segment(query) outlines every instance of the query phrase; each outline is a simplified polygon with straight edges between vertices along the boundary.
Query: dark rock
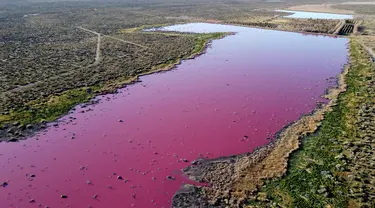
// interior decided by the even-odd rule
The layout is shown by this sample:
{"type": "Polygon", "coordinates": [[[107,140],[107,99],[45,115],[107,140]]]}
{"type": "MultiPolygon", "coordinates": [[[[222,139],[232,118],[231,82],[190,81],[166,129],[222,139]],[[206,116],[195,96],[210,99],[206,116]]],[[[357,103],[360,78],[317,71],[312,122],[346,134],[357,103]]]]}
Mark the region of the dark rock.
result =
{"type": "Polygon", "coordinates": [[[200,163],[200,161],[199,160],[195,160],[190,163],[193,165],[199,165],[200,163]]]}
{"type": "Polygon", "coordinates": [[[208,201],[203,195],[202,197],[201,191],[200,189],[192,185],[188,184],[186,184],[179,189],[173,197],[172,202],[172,208],[187,207],[198,207],[211,208],[216,207],[214,208],[219,208],[230,207],[227,205],[223,205],[219,204],[211,205],[208,201]]]}
{"type": "Polygon", "coordinates": [[[16,135],[18,137],[24,137],[24,134],[22,132],[18,131],[13,135],[16,135]]]}
{"type": "Polygon", "coordinates": [[[7,132],[9,134],[14,134],[17,130],[17,128],[16,127],[12,127],[8,129],[7,132]]]}
{"type": "Polygon", "coordinates": [[[30,129],[29,130],[34,128],[33,125],[29,124],[27,126],[26,124],[26,129],[30,129]]]}
{"type": "Polygon", "coordinates": [[[35,201],[36,200],[33,199],[29,200],[29,203],[35,203],[35,201]]]}
{"type": "Polygon", "coordinates": [[[123,177],[121,176],[117,176],[117,179],[122,180],[123,180],[123,177]]]}
{"type": "Polygon", "coordinates": [[[16,138],[11,138],[6,141],[8,142],[18,142],[18,139],[16,138]]]}
{"type": "Polygon", "coordinates": [[[68,198],[67,195],[63,195],[63,193],[60,197],[64,199],[68,198]]]}
{"type": "Polygon", "coordinates": [[[33,178],[37,176],[35,174],[31,174],[31,175],[29,176],[33,178]]]}
{"type": "Polygon", "coordinates": [[[16,127],[21,130],[25,130],[26,129],[25,125],[21,124],[16,127]]]}
{"type": "Polygon", "coordinates": [[[3,182],[1,186],[3,187],[7,187],[9,184],[7,182],[3,182]]]}
{"type": "Polygon", "coordinates": [[[21,123],[17,121],[12,124],[14,126],[19,126],[20,124],[21,123]]]}
{"type": "Polygon", "coordinates": [[[168,175],[166,178],[169,180],[175,180],[177,179],[172,176],[168,175]]]}

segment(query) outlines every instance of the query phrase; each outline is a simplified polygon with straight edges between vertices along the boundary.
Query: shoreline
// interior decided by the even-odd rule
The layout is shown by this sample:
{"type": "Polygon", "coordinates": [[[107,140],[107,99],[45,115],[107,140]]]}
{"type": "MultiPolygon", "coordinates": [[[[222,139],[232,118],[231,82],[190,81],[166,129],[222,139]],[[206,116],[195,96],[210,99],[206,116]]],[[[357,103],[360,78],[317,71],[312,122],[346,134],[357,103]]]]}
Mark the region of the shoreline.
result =
{"type": "MultiPolygon", "coordinates": [[[[116,93],[117,90],[125,87],[128,85],[136,83],[141,76],[150,75],[156,73],[164,72],[173,69],[185,60],[193,59],[205,53],[210,44],[213,40],[220,39],[230,35],[236,34],[232,32],[226,32],[222,33],[209,33],[205,34],[195,33],[190,34],[202,35],[213,36],[207,38],[202,45],[202,46],[198,44],[199,50],[187,56],[174,60],[169,63],[160,64],[155,66],[149,71],[141,73],[129,78],[122,77],[109,81],[101,86],[91,86],[71,89],[48,97],[43,100],[48,102],[48,99],[56,98],[74,91],[95,91],[94,93],[90,92],[82,100],[77,102],[68,110],[66,112],[56,116],[52,119],[49,119],[34,123],[23,123],[18,120],[10,120],[10,122],[6,123],[1,127],[0,125],[0,142],[14,142],[26,139],[29,137],[33,136],[42,130],[52,125],[56,125],[59,119],[69,114],[74,107],[80,105],[89,105],[97,103],[93,100],[96,96],[116,93]],[[92,87],[96,90],[91,90],[92,87]]],[[[342,38],[346,36],[324,33],[320,33],[285,30],[274,28],[261,27],[237,23],[219,22],[213,23],[215,24],[230,25],[249,28],[270,30],[283,32],[298,33],[304,35],[309,35],[324,36],[338,38],[342,38]]],[[[120,30],[120,32],[138,32],[142,30],[152,28],[164,26],[174,25],[176,24],[164,24],[162,25],[146,25],[139,27],[120,30]]],[[[177,23],[179,24],[198,23],[196,22],[212,23],[209,21],[203,21],[201,20],[197,21],[193,20],[193,21],[177,23]]],[[[151,32],[161,32],[156,30],[151,32]]],[[[182,33],[178,35],[185,35],[182,33]]]]}
{"type": "Polygon", "coordinates": [[[332,107],[336,105],[338,98],[341,93],[346,91],[347,85],[345,79],[349,71],[350,65],[349,60],[337,78],[337,86],[332,88],[328,89],[326,94],[322,96],[328,99],[328,103],[316,109],[309,114],[303,116],[297,120],[282,128],[271,142],[263,146],[256,148],[253,152],[211,159],[198,159],[181,171],[191,180],[210,184],[210,187],[195,187],[191,185],[182,186],[173,197],[172,202],[172,207],[191,206],[195,203],[197,197],[201,203],[200,206],[209,207],[213,204],[216,207],[225,207],[229,205],[232,207],[240,207],[248,199],[256,199],[255,191],[264,184],[264,180],[282,176],[286,173],[290,154],[299,149],[301,142],[301,138],[313,133],[318,129],[324,117],[325,113],[332,111],[332,107]]]}
{"type": "MultiPolygon", "coordinates": [[[[185,60],[189,60],[194,59],[205,53],[208,47],[209,47],[213,40],[221,39],[227,36],[235,34],[233,33],[213,33],[207,34],[207,36],[211,35],[212,37],[206,38],[202,44],[197,44],[199,50],[187,56],[171,61],[171,63],[166,63],[154,66],[153,66],[151,70],[146,72],[141,73],[129,78],[119,78],[115,80],[110,81],[102,86],[100,86],[98,91],[93,94],[89,94],[88,100],[84,102],[80,102],[76,104],[71,108],[67,112],[60,115],[55,119],[51,121],[45,121],[38,123],[28,124],[24,125],[17,121],[12,124],[5,124],[2,128],[0,125],[0,142],[17,142],[20,140],[24,140],[28,138],[36,135],[40,133],[44,130],[49,127],[58,125],[61,121],[58,120],[63,117],[69,115],[74,108],[82,105],[87,106],[97,104],[96,97],[102,95],[112,94],[116,94],[117,90],[127,87],[129,85],[134,84],[138,82],[140,77],[157,73],[160,73],[175,69],[179,65],[185,60]],[[9,136],[10,133],[13,136],[9,136]]],[[[65,91],[60,94],[56,95],[51,95],[50,97],[58,96],[67,92],[78,90],[86,90],[93,88],[99,88],[96,86],[87,86],[89,87],[77,88],[65,91]]]]}
{"type": "MultiPolygon", "coordinates": [[[[193,53],[188,56],[174,60],[169,63],[166,63],[155,66],[150,71],[144,72],[129,78],[121,77],[108,82],[101,86],[91,86],[71,89],[48,97],[43,100],[46,101],[51,98],[59,98],[59,96],[67,94],[74,91],[80,91],[91,90],[91,88],[95,88],[95,93],[89,93],[80,101],[74,103],[71,108],[64,113],[57,115],[55,115],[53,119],[49,119],[34,123],[24,123],[19,120],[10,120],[2,126],[0,126],[0,142],[4,141],[7,142],[15,142],[19,140],[23,140],[34,135],[43,129],[47,128],[49,124],[55,123],[64,116],[69,114],[69,111],[78,105],[87,105],[92,104],[92,99],[99,95],[102,95],[116,93],[117,90],[125,87],[128,85],[133,84],[142,76],[143,76],[166,71],[174,69],[177,66],[184,60],[193,59],[200,55],[204,54],[211,41],[223,38],[226,36],[236,34],[232,32],[228,32],[226,33],[208,33],[205,35],[215,35],[219,34],[219,36],[210,37],[203,43],[203,47],[198,51],[193,53]]],[[[342,38],[347,36],[333,34],[285,30],[274,28],[261,27],[236,23],[223,22],[219,21],[214,23],[217,24],[230,25],[237,26],[258,29],[272,30],[276,31],[296,33],[304,35],[310,35],[325,36],[337,38],[342,38]]],[[[139,27],[120,30],[120,32],[136,32],[141,30],[163,26],[174,25],[176,24],[164,24],[160,25],[146,25],[139,27]]],[[[211,21],[193,20],[192,21],[176,23],[179,24],[195,23],[199,22],[212,23],[211,21]]],[[[203,35],[198,33],[197,33],[197,35],[203,35]]]]}
{"type": "MultiPolygon", "coordinates": [[[[234,26],[245,27],[249,28],[260,29],[276,31],[294,33],[296,33],[304,35],[308,35],[323,36],[331,37],[336,38],[346,38],[349,36],[345,35],[333,34],[327,33],[309,32],[294,30],[284,30],[277,28],[272,28],[256,26],[243,24],[239,23],[221,22],[213,23],[213,24],[231,25],[234,26]]],[[[199,23],[203,21],[198,21],[196,22],[190,22],[193,23],[199,23]]],[[[206,23],[211,23],[213,22],[206,21],[208,22],[203,22],[206,23]]]]}
{"type": "MultiPolygon", "coordinates": [[[[150,75],[156,73],[164,72],[170,70],[172,70],[184,60],[193,59],[205,53],[211,42],[217,39],[221,39],[227,36],[236,34],[232,32],[227,32],[223,33],[209,33],[205,34],[195,33],[190,34],[213,36],[206,39],[201,49],[187,56],[171,61],[172,62],[153,66],[151,70],[146,72],[141,73],[129,78],[122,77],[109,81],[101,86],[90,86],[72,89],[53,95],[44,99],[46,101],[51,98],[58,98],[65,95],[75,91],[85,91],[93,89],[94,93],[90,92],[80,101],[76,102],[72,107],[64,113],[54,117],[54,119],[48,119],[41,122],[24,124],[17,120],[11,120],[11,122],[5,123],[2,128],[0,125],[0,142],[14,142],[26,139],[34,135],[50,126],[55,125],[59,122],[59,119],[69,114],[69,113],[75,106],[82,105],[87,105],[96,104],[93,100],[96,96],[116,93],[117,90],[137,82],[141,76],[150,75]]],[[[298,33],[304,35],[312,35],[339,38],[348,37],[339,35],[324,33],[320,33],[297,31],[285,30],[274,28],[261,27],[236,23],[222,22],[220,21],[213,24],[230,25],[249,28],[270,30],[283,32],[298,33]]],[[[161,25],[146,25],[139,27],[120,30],[120,32],[136,32],[141,30],[163,26],[176,25],[174,24],[165,24],[161,25]]],[[[208,23],[212,23],[211,21],[194,20],[190,21],[177,23],[180,24],[195,23],[199,22],[208,23]]],[[[153,31],[157,33],[161,31],[153,31]]],[[[185,35],[182,33],[178,35],[185,35]]]]}
{"type": "MultiPolygon", "coordinates": [[[[322,96],[328,98],[328,103],[316,108],[309,114],[303,115],[295,121],[287,125],[278,131],[270,143],[256,148],[253,152],[236,155],[226,156],[209,160],[201,159],[194,161],[192,165],[182,171],[192,180],[205,182],[209,183],[210,187],[196,187],[192,185],[186,185],[179,190],[173,197],[173,203],[181,203],[175,200],[183,201],[186,194],[199,199],[199,201],[207,207],[212,203],[217,207],[230,205],[239,207],[245,202],[248,195],[252,195],[253,199],[258,199],[253,194],[258,188],[264,184],[263,180],[276,177],[280,177],[286,173],[288,166],[290,154],[300,148],[301,142],[301,138],[316,131],[319,127],[321,121],[325,119],[325,113],[331,111],[333,106],[337,105],[337,100],[340,94],[345,91],[347,86],[345,80],[347,74],[349,69],[350,61],[337,76],[337,85],[328,89],[326,93],[322,96]],[[211,187],[220,189],[220,193],[212,189],[211,187]],[[206,171],[214,172],[208,175],[206,171]],[[243,187],[243,185],[250,185],[250,187],[243,187]],[[222,188],[224,188],[224,194],[222,194],[222,188]]],[[[105,92],[96,95],[90,99],[88,105],[95,104],[95,99],[99,95],[114,93],[119,89],[124,88],[129,85],[138,82],[139,78],[142,76],[163,72],[174,69],[185,60],[193,59],[205,53],[213,40],[223,38],[234,33],[224,33],[216,38],[209,39],[205,39],[203,46],[200,50],[188,56],[174,60],[170,63],[162,64],[152,67],[152,70],[138,74],[133,77],[119,81],[117,79],[111,84],[105,85],[108,89],[100,89],[105,92]]],[[[70,112],[59,117],[60,118],[69,114],[70,112]]],[[[81,103],[75,106],[77,106],[88,103],[81,103]]],[[[47,124],[53,124],[57,122],[50,122],[47,124]]]]}

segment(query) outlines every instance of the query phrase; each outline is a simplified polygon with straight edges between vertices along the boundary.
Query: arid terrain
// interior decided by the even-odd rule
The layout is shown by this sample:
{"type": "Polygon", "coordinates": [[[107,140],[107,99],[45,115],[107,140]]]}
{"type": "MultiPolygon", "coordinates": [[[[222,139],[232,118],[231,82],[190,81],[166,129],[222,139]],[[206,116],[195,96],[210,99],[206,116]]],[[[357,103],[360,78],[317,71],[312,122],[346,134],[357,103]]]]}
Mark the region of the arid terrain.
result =
{"type": "MultiPolygon", "coordinates": [[[[249,153],[207,160],[198,158],[182,171],[191,179],[209,185],[205,186],[184,185],[171,201],[174,207],[375,207],[375,142],[374,138],[375,124],[375,2],[353,2],[337,1],[327,2],[295,1],[203,1],[157,0],[148,2],[130,0],[122,2],[56,1],[0,2],[0,21],[0,142],[20,142],[43,129],[79,104],[95,104],[93,97],[114,92],[137,81],[140,76],[171,69],[186,59],[191,59],[204,52],[210,41],[231,34],[222,32],[201,34],[161,31],[148,32],[143,29],[180,23],[201,22],[226,24],[283,31],[348,38],[349,61],[338,79],[336,87],[327,91],[326,97],[330,101],[314,111],[280,130],[276,138],[269,144],[249,153]],[[287,18],[287,13],[274,11],[280,9],[355,15],[352,20],[302,19],[287,18]]],[[[5,189],[8,183],[0,181],[5,189]]]]}
{"type": "MultiPolygon", "coordinates": [[[[246,2],[242,3],[224,2],[206,4],[205,2],[194,2],[187,4],[178,1],[166,2],[162,1],[151,4],[136,3],[131,2],[122,4],[112,3],[105,5],[82,2],[78,5],[72,2],[61,3],[7,4],[1,12],[1,56],[2,64],[0,98],[0,123],[4,129],[0,134],[7,137],[22,136],[29,131],[24,132],[24,128],[28,125],[30,129],[37,127],[41,123],[54,120],[77,104],[86,101],[97,94],[115,90],[114,84],[121,86],[124,81],[132,79],[137,75],[170,65],[182,58],[199,51],[203,44],[208,41],[209,37],[197,37],[200,35],[180,35],[161,33],[146,33],[133,28],[165,24],[170,24],[186,22],[210,22],[234,24],[271,29],[312,33],[346,35],[357,30],[358,21],[345,23],[338,20],[323,20],[283,18],[284,13],[272,11],[276,8],[286,7],[297,2],[285,3],[281,5],[262,2],[246,2]],[[14,129],[7,133],[9,125],[20,126],[19,131],[14,129]],[[67,95],[71,99],[64,99],[67,95]]],[[[364,41],[372,44],[372,38],[364,37],[364,41]]]]}

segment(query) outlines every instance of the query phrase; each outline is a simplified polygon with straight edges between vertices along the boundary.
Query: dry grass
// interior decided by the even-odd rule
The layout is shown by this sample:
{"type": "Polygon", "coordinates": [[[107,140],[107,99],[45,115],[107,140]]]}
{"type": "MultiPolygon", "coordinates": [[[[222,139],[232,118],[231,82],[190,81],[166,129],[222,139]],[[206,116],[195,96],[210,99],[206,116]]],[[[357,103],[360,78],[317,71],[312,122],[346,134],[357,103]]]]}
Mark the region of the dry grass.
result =
{"type": "Polygon", "coordinates": [[[300,139],[308,134],[315,132],[323,119],[326,112],[331,111],[332,106],[337,102],[338,94],[344,91],[346,87],[344,78],[348,71],[348,66],[345,70],[341,75],[339,81],[339,88],[335,88],[330,90],[326,97],[330,99],[329,103],[322,108],[317,110],[313,114],[304,117],[284,130],[281,134],[279,138],[275,143],[273,148],[265,158],[260,162],[256,164],[252,164],[251,159],[245,157],[237,166],[237,174],[245,177],[240,177],[235,181],[234,186],[237,193],[242,193],[244,198],[249,193],[255,192],[256,188],[262,185],[264,179],[267,179],[282,176],[286,171],[289,155],[299,147],[300,143],[300,139]]]}
{"type": "Polygon", "coordinates": [[[352,40],[350,46],[350,69],[346,77],[347,88],[345,92],[340,95],[336,105],[331,110],[325,114],[325,118],[317,132],[302,139],[303,144],[299,150],[292,154],[289,160],[288,172],[283,177],[267,181],[259,190],[268,194],[267,202],[254,201],[248,202],[261,207],[275,203],[279,206],[296,207],[373,207],[375,196],[374,178],[375,174],[373,158],[374,152],[373,134],[374,130],[373,122],[375,119],[374,108],[374,79],[375,67],[369,60],[369,56],[363,49],[357,40],[352,40]],[[292,202],[283,200],[285,195],[291,195],[292,202]],[[275,193],[274,189],[279,190],[275,193]]]}
{"type": "MultiPolygon", "coordinates": [[[[338,95],[346,89],[345,77],[348,72],[348,66],[340,76],[339,81],[339,87],[329,90],[326,96],[330,101],[320,109],[316,110],[313,114],[305,116],[282,131],[277,140],[269,145],[259,148],[252,153],[230,157],[211,160],[201,162],[186,169],[184,171],[191,179],[208,183],[213,186],[209,188],[203,187],[204,196],[209,202],[213,204],[225,201],[233,207],[241,207],[246,200],[259,200],[259,196],[256,192],[264,183],[265,179],[278,178],[285,174],[287,170],[288,162],[291,153],[299,148],[301,139],[307,135],[316,131],[324,117],[325,113],[329,112],[337,102],[338,95]]],[[[292,200],[289,195],[279,192],[284,201],[289,203],[292,200]]]]}
{"type": "Polygon", "coordinates": [[[354,14],[354,12],[349,9],[339,9],[331,7],[335,4],[329,4],[331,3],[326,4],[326,3],[324,4],[315,4],[301,5],[293,6],[286,9],[291,10],[299,11],[318,12],[327,13],[344,14],[354,14]]]}

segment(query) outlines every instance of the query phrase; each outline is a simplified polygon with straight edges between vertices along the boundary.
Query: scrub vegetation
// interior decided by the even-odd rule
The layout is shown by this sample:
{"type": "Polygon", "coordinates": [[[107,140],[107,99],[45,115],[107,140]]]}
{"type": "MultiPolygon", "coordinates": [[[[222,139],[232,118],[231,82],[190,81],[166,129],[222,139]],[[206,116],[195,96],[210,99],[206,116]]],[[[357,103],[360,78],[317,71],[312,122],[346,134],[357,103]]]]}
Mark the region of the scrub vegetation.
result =
{"type": "Polygon", "coordinates": [[[197,204],[207,207],[328,207],[373,207],[375,199],[374,143],[373,138],[374,133],[375,67],[369,55],[354,37],[350,43],[350,63],[343,75],[338,89],[333,89],[328,95],[331,100],[329,104],[318,110],[311,115],[306,116],[283,130],[275,141],[251,153],[209,160],[200,160],[196,161],[183,171],[192,179],[210,184],[210,186],[194,188],[185,185],[183,191],[176,194],[173,203],[174,207],[178,207],[197,204]]]}
{"type": "MultiPolygon", "coordinates": [[[[138,75],[152,71],[160,67],[164,68],[203,50],[209,39],[220,37],[222,34],[202,35],[167,33],[150,33],[142,32],[142,28],[151,26],[200,21],[237,24],[283,30],[320,33],[332,33],[338,21],[310,20],[295,20],[281,17],[286,13],[272,11],[281,5],[262,2],[222,2],[210,3],[199,1],[188,2],[177,1],[158,1],[145,3],[133,1],[126,1],[122,3],[109,2],[105,4],[98,2],[54,2],[6,3],[0,11],[0,42],[1,46],[0,51],[1,66],[0,77],[0,125],[3,129],[0,133],[3,137],[6,133],[9,125],[21,123],[25,125],[39,123],[43,121],[51,121],[76,104],[85,101],[99,93],[111,92],[106,85],[121,87],[122,82],[138,75]],[[23,114],[28,115],[35,104],[43,103],[68,91],[74,94],[85,87],[96,88],[87,94],[74,96],[76,100],[60,110],[54,111],[53,116],[43,116],[39,113],[32,113],[35,117],[23,119],[23,114]]],[[[296,3],[291,0],[290,4],[296,3]]]]}
{"type": "MultiPolygon", "coordinates": [[[[100,41],[100,61],[94,62],[96,43],[92,45],[91,62],[86,62],[80,66],[69,68],[63,63],[60,71],[52,66],[52,62],[40,62],[40,57],[36,54],[30,55],[36,57],[34,61],[42,66],[30,64],[28,70],[20,71],[26,75],[14,74],[13,67],[9,66],[2,72],[6,78],[4,83],[9,89],[2,92],[1,106],[4,111],[0,118],[0,124],[4,127],[0,132],[3,138],[8,137],[12,138],[22,136],[27,125],[31,128],[30,124],[37,124],[49,121],[53,121],[79,103],[86,102],[97,94],[113,92],[118,88],[136,80],[137,76],[170,68],[177,64],[183,59],[191,58],[204,50],[208,41],[222,37],[226,33],[198,34],[159,33],[139,32],[132,33],[117,33],[111,36],[103,36],[100,41]],[[33,77],[22,80],[25,84],[20,85],[16,78],[12,80],[11,76],[22,78],[30,73],[33,77]],[[50,71],[51,75],[44,75],[43,67],[50,71]],[[134,44],[143,44],[138,46],[134,44]]],[[[9,59],[12,53],[6,53],[6,63],[17,65],[22,56],[9,59]]],[[[29,49],[31,53],[40,51],[29,49]]],[[[51,56],[57,55],[51,52],[51,56]]]]}
{"type": "Polygon", "coordinates": [[[317,132],[312,135],[303,138],[301,148],[292,155],[289,161],[288,170],[284,177],[268,181],[260,190],[257,200],[251,202],[252,205],[269,205],[287,207],[374,207],[375,193],[374,148],[374,122],[375,116],[374,111],[375,89],[374,85],[375,66],[370,62],[370,58],[357,41],[353,40],[350,45],[350,70],[346,77],[347,90],[339,96],[338,102],[331,112],[327,113],[317,132]]]}
{"type": "MultiPolygon", "coordinates": [[[[297,19],[283,18],[285,14],[273,10],[311,2],[307,1],[222,1],[208,2],[204,1],[158,0],[148,2],[128,0],[123,3],[113,2],[104,3],[87,1],[49,2],[34,1],[0,2],[0,21],[0,140],[15,141],[45,126],[47,122],[54,121],[80,103],[91,102],[96,95],[115,92],[119,88],[136,81],[138,76],[172,68],[181,61],[202,53],[210,40],[223,37],[226,33],[198,34],[163,32],[143,32],[142,28],[188,22],[204,22],[225,23],[280,30],[332,35],[350,35],[350,68],[345,77],[347,90],[339,95],[336,103],[324,115],[319,113],[319,119],[298,121],[306,124],[292,135],[294,140],[290,143],[278,140],[284,151],[273,151],[279,144],[275,142],[253,153],[210,161],[198,161],[184,171],[193,179],[212,183],[213,187],[207,188],[188,186],[189,190],[176,195],[173,202],[175,207],[188,206],[192,203],[206,207],[249,206],[254,207],[374,207],[375,195],[374,149],[375,95],[375,70],[374,66],[375,36],[374,6],[340,4],[332,7],[351,10],[363,15],[356,21],[297,19]]],[[[290,136],[285,129],[283,138],[290,136]]]]}
{"type": "MultiPolygon", "coordinates": [[[[337,26],[339,25],[340,21],[338,20],[302,19],[285,18],[282,16],[274,16],[276,17],[271,17],[259,19],[257,18],[243,19],[239,19],[228,21],[228,23],[233,24],[246,25],[246,26],[266,28],[278,30],[289,31],[294,31],[311,33],[332,34],[334,33],[337,26]]],[[[282,13],[282,15],[286,15],[286,13],[282,13]]]]}
{"type": "MultiPolygon", "coordinates": [[[[374,15],[375,8],[375,4],[373,2],[369,4],[354,4],[356,3],[350,4],[344,4],[334,5],[333,8],[348,10],[354,11],[355,12],[359,14],[363,14],[374,15]]],[[[362,1],[365,2],[372,2],[370,1],[362,1]]]]}

